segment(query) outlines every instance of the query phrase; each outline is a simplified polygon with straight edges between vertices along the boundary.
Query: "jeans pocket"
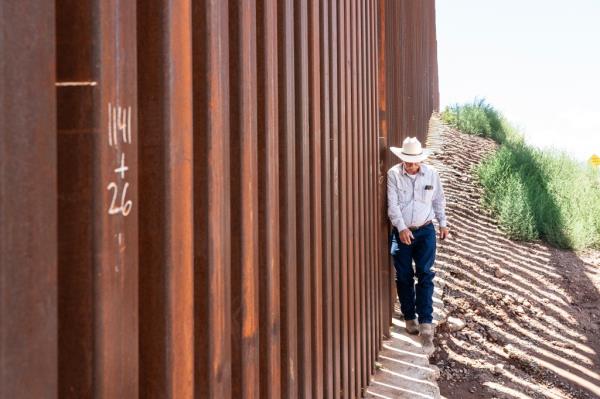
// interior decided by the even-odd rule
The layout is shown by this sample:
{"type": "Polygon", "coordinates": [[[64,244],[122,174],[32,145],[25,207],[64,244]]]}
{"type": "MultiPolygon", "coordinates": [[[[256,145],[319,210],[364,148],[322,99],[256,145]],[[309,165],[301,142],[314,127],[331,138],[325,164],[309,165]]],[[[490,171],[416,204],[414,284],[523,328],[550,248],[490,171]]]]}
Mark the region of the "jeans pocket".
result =
{"type": "Polygon", "coordinates": [[[395,235],[393,230],[389,235],[390,255],[394,256],[398,254],[399,250],[398,239],[396,233],[395,235]]]}

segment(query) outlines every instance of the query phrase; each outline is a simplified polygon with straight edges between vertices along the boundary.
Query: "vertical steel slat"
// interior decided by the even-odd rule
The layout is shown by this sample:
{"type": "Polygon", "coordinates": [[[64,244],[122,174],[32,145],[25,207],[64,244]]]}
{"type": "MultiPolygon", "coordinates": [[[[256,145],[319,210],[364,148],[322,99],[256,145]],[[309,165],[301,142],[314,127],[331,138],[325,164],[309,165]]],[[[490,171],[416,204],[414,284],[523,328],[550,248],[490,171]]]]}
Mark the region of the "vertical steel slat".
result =
{"type": "MultiPolygon", "coordinates": [[[[379,273],[381,246],[380,242],[385,239],[379,235],[378,226],[378,220],[380,216],[379,209],[377,180],[378,180],[379,161],[377,155],[377,147],[379,139],[378,109],[377,106],[378,93],[377,88],[378,83],[377,52],[377,27],[376,20],[377,0],[370,0],[370,37],[371,59],[370,65],[371,71],[371,116],[372,114],[371,127],[373,132],[371,139],[371,164],[372,168],[371,175],[371,196],[372,216],[371,227],[373,236],[372,247],[373,264],[372,275],[372,286],[373,291],[372,295],[373,311],[373,332],[374,336],[373,349],[373,362],[378,359],[381,337],[381,333],[379,327],[380,310],[378,277],[379,273]]],[[[373,374],[376,371],[373,364],[373,374]]]]}
{"type": "Polygon", "coordinates": [[[350,6],[351,0],[345,0],[343,17],[344,21],[344,56],[343,60],[344,70],[344,94],[345,106],[344,110],[345,122],[343,133],[345,140],[344,146],[345,158],[345,163],[342,167],[345,171],[344,191],[345,213],[345,229],[346,256],[345,265],[347,282],[346,283],[347,289],[346,294],[347,306],[346,310],[348,319],[346,328],[348,332],[347,343],[348,356],[346,365],[348,374],[348,390],[345,394],[347,398],[353,397],[355,393],[355,348],[353,286],[353,263],[354,259],[353,252],[354,248],[353,235],[353,220],[351,196],[353,192],[352,185],[352,145],[353,135],[352,116],[353,112],[352,108],[351,95],[352,88],[351,83],[351,43],[350,6]]]}
{"type": "Polygon", "coordinates": [[[356,166],[355,187],[355,211],[356,219],[355,223],[356,227],[356,252],[357,260],[355,268],[355,275],[356,315],[357,319],[356,323],[357,331],[357,364],[356,368],[357,376],[357,397],[361,396],[361,388],[363,385],[364,356],[363,349],[364,340],[363,295],[364,286],[363,273],[364,261],[363,212],[364,208],[363,169],[364,166],[362,152],[363,149],[362,136],[364,132],[363,121],[362,75],[361,66],[361,50],[362,46],[361,27],[360,2],[357,1],[354,6],[353,23],[354,44],[353,63],[354,67],[353,72],[354,79],[353,80],[356,95],[355,100],[356,113],[355,118],[356,125],[355,138],[355,162],[356,166]]]}
{"type": "MultiPolygon", "coordinates": [[[[422,66],[424,73],[424,85],[425,87],[422,94],[424,111],[423,118],[429,113],[431,113],[431,103],[430,99],[431,87],[430,54],[429,50],[430,46],[430,32],[428,24],[429,12],[429,1],[427,1],[422,4],[422,12],[421,19],[422,23],[421,28],[423,31],[422,51],[424,59],[424,65],[422,66]]],[[[427,127],[428,119],[425,123],[425,130],[427,127]]],[[[424,139],[426,140],[426,130],[424,139]]]]}
{"type": "Polygon", "coordinates": [[[0,397],[21,399],[36,397],[56,398],[58,393],[57,352],[57,209],[56,100],[54,87],[56,75],[55,63],[55,8],[52,2],[4,2],[0,8],[0,170],[0,397]]]}
{"type": "Polygon", "coordinates": [[[370,291],[368,275],[370,268],[370,260],[368,228],[369,215],[368,198],[369,194],[368,187],[369,168],[368,157],[368,139],[370,130],[368,126],[368,93],[367,89],[368,73],[366,66],[367,53],[366,18],[366,2],[360,2],[361,49],[360,64],[361,75],[362,107],[362,132],[361,136],[362,146],[361,147],[363,163],[362,182],[363,191],[362,222],[363,250],[362,283],[363,291],[362,295],[363,299],[363,344],[363,368],[362,372],[364,377],[363,384],[363,388],[369,384],[370,352],[369,316],[370,312],[368,298],[370,291]]]}
{"type": "Polygon", "coordinates": [[[330,163],[332,213],[331,220],[332,225],[331,230],[332,241],[331,245],[333,270],[332,278],[333,334],[332,346],[333,350],[333,372],[332,398],[339,398],[342,389],[341,380],[342,373],[341,366],[341,336],[342,332],[341,325],[341,280],[340,243],[341,239],[340,222],[340,155],[339,144],[340,140],[339,131],[339,91],[338,42],[338,0],[329,0],[329,41],[325,43],[330,52],[329,75],[331,87],[330,91],[331,151],[330,163]]]}
{"type": "MultiPolygon", "coordinates": [[[[365,222],[366,202],[365,177],[366,169],[365,146],[365,140],[366,128],[364,86],[365,77],[363,65],[364,49],[364,19],[362,8],[364,1],[357,2],[356,11],[356,16],[357,54],[356,58],[358,79],[357,78],[359,131],[358,132],[358,157],[360,170],[358,174],[359,182],[358,198],[359,222],[359,248],[360,254],[359,275],[360,321],[360,373],[359,375],[361,388],[367,384],[368,377],[365,373],[367,368],[366,349],[367,338],[366,335],[366,287],[365,283],[366,253],[366,235],[365,222]]],[[[360,393],[362,397],[362,391],[360,393]]]]}
{"type": "Polygon", "coordinates": [[[195,384],[196,395],[205,398],[228,398],[232,397],[231,344],[231,266],[230,171],[229,74],[229,34],[228,1],[197,0],[193,2],[193,51],[194,95],[194,205],[195,299],[195,352],[196,359],[195,384]]]}
{"type": "Polygon", "coordinates": [[[93,20],[96,15],[93,2],[89,0],[76,3],[72,0],[56,1],[56,22],[57,114],[58,236],[58,352],[58,372],[59,380],[58,393],[61,398],[88,398],[93,396],[94,354],[94,236],[91,228],[94,224],[94,176],[95,120],[93,116],[97,108],[94,98],[97,87],[97,72],[94,66],[95,33],[93,20]]]}
{"type": "Polygon", "coordinates": [[[418,66],[417,67],[417,80],[419,83],[415,94],[418,98],[418,102],[419,108],[417,116],[419,123],[418,131],[420,135],[420,139],[424,144],[426,140],[427,130],[427,120],[425,120],[426,108],[425,97],[428,89],[426,59],[425,50],[424,46],[426,42],[426,33],[423,28],[424,16],[424,2],[417,2],[416,7],[416,20],[418,27],[416,34],[417,42],[416,40],[418,66]]]}
{"type": "Polygon", "coordinates": [[[331,112],[331,104],[330,41],[330,26],[331,22],[330,1],[321,1],[320,6],[320,12],[319,29],[321,33],[321,39],[319,40],[320,62],[319,74],[321,75],[321,83],[320,92],[322,93],[319,105],[321,109],[321,126],[322,130],[321,141],[321,171],[322,177],[320,190],[322,191],[321,204],[323,218],[319,221],[322,234],[322,244],[323,262],[322,266],[323,296],[322,330],[323,340],[323,368],[322,372],[323,384],[323,398],[334,398],[333,382],[334,384],[333,347],[333,265],[332,250],[333,246],[332,225],[332,170],[331,166],[333,162],[332,155],[331,112]]]}
{"type": "Polygon", "coordinates": [[[138,9],[138,65],[144,65],[138,76],[139,126],[144,135],[140,137],[139,151],[140,217],[140,287],[140,396],[147,398],[193,398],[194,349],[193,334],[193,188],[192,96],[191,29],[191,3],[167,0],[155,0],[141,3],[138,9]]]}
{"type": "Polygon", "coordinates": [[[94,215],[95,279],[94,283],[95,303],[94,337],[95,355],[94,387],[97,398],[137,397],[139,392],[138,374],[138,234],[137,157],[138,131],[137,126],[136,5],[134,0],[111,0],[97,3],[97,18],[98,46],[95,50],[99,69],[99,89],[96,93],[95,124],[99,129],[95,135],[95,174],[94,189],[99,200],[94,203],[94,215]],[[112,132],[115,136],[111,146],[110,136],[111,130],[108,118],[112,115],[114,122],[116,113],[117,122],[112,124],[112,132]]]}
{"type": "Polygon", "coordinates": [[[297,212],[296,193],[296,151],[295,142],[296,134],[295,93],[294,8],[291,0],[279,2],[278,15],[278,74],[280,78],[278,82],[278,114],[280,123],[279,128],[279,162],[281,169],[279,176],[279,184],[281,192],[280,207],[280,219],[281,277],[281,312],[282,328],[281,353],[282,371],[281,376],[282,396],[293,399],[298,398],[299,380],[298,326],[297,247],[298,237],[296,219],[297,212]]]}
{"type": "Polygon", "coordinates": [[[338,0],[339,9],[338,16],[339,26],[338,45],[339,53],[338,63],[339,69],[339,95],[338,99],[339,109],[339,140],[340,164],[339,168],[340,176],[340,249],[341,257],[340,261],[341,277],[340,281],[341,291],[341,359],[341,385],[343,398],[348,398],[350,394],[350,340],[349,317],[349,275],[348,262],[349,258],[348,209],[348,190],[347,186],[348,180],[348,121],[349,109],[347,112],[347,61],[346,57],[347,39],[346,28],[347,0],[338,0]]]}
{"type": "Polygon", "coordinates": [[[381,313],[380,288],[379,272],[381,265],[381,260],[383,249],[382,241],[385,242],[385,236],[380,236],[379,221],[384,216],[380,214],[379,187],[378,183],[379,177],[380,160],[378,154],[379,138],[381,135],[381,130],[379,120],[380,115],[378,107],[379,91],[379,76],[378,31],[377,16],[378,4],[378,0],[371,0],[371,18],[372,26],[371,30],[372,62],[372,104],[373,122],[372,126],[373,130],[372,145],[373,169],[372,173],[373,217],[372,226],[374,233],[374,264],[373,277],[374,291],[373,295],[375,307],[375,360],[379,359],[379,352],[381,345],[383,333],[380,328],[381,313]]]}
{"type": "Polygon", "coordinates": [[[311,235],[310,222],[311,218],[310,209],[311,202],[310,189],[310,141],[309,118],[308,43],[308,7],[307,0],[300,0],[295,3],[294,33],[295,63],[295,79],[296,155],[296,173],[295,177],[297,189],[296,196],[297,200],[298,258],[298,321],[299,339],[298,344],[299,396],[310,399],[313,384],[312,367],[312,338],[311,285],[312,280],[311,267],[311,235]]]}
{"type": "Polygon", "coordinates": [[[142,377],[147,380],[141,384],[144,396],[192,396],[194,391],[188,377],[178,381],[193,370],[193,359],[190,353],[193,349],[191,315],[192,232],[191,181],[191,112],[191,40],[189,26],[190,10],[184,6],[156,3],[139,9],[139,58],[144,64],[144,74],[140,76],[140,127],[145,133],[140,144],[140,181],[143,193],[140,203],[141,214],[140,243],[145,250],[140,253],[140,263],[145,272],[141,274],[140,296],[147,299],[141,304],[141,345],[142,377]],[[163,8],[167,22],[165,27],[161,26],[163,8]],[[177,80],[170,80],[170,72],[177,76],[177,80]],[[164,49],[162,35],[166,36],[164,49]],[[154,304],[146,301],[156,299],[154,304]]]}
{"type": "MultiPolygon", "coordinates": [[[[408,103],[409,84],[406,80],[406,76],[410,71],[410,67],[407,60],[412,59],[408,53],[410,36],[407,33],[407,27],[410,22],[410,15],[407,11],[406,3],[390,2],[388,4],[393,7],[392,19],[388,25],[390,28],[390,41],[388,41],[390,58],[389,62],[394,70],[393,84],[387,92],[396,99],[396,103],[390,111],[394,117],[394,124],[390,126],[388,146],[395,145],[402,142],[400,139],[410,123],[410,115],[407,110],[406,104],[408,103]],[[397,53],[393,50],[397,44],[394,39],[399,37],[401,51],[397,53]],[[397,89],[399,96],[392,95],[397,89]],[[397,25],[395,21],[401,21],[397,25]]],[[[395,271],[390,269],[392,277],[388,284],[387,288],[389,300],[388,305],[390,318],[387,320],[386,331],[389,331],[389,327],[391,323],[391,318],[394,313],[394,303],[397,297],[397,291],[394,282],[395,271]]],[[[393,155],[386,151],[386,161],[385,170],[387,170],[395,160],[393,155]]],[[[386,225],[386,230],[389,235],[389,221],[386,225]]],[[[391,259],[388,254],[388,262],[391,266],[391,259]]]]}
{"type": "Polygon", "coordinates": [[[440,106],[439,99],[439,80],[438,69],[437,46],[437,38],[436,15],[436,5],[435,0],[431,0],[431,5],[430,28],[432,31],[432,41],[430,50],[432,54],[432,80],[433,78],[432,95],[433,99],[432,102],[432,106],[434,111],[439,111],[440,106]]]}
{"type": "Polygon", "coordinates": [[[424,141],[421,132],[421,122],[417,116],[420,110],[420,100],[419,85],[420,81],[419,76],[420,71],[418,47],[417,42],[420,38],[418,29],[419,19],[418,11],[420,2],[416,2],[409,5],[412,11],[410,38],[411,56],[411,68],[409,72],[410,79],[407,75],[406,79],[411,83],[411,89],[409,101],[411,124],[408,130],[404,132],[405,137],[408,136],[417,136],[419,140],[424,141]]]}
{"type": "Polygon", "coordinates": [[[256,7],[255,0],[231,0],[229,5],[230,63],[229,77],[230,97],[230,125],[231,217],[232,221],[231,242],[236,244],[231,246],[231,307],[232,381],[232,394],[234,398],[257,398],[259,394],[259,302],[258,283],[259,279],[258,260],[258,190],[257,117],[257,60],[256,37],[256,7]]]}
{"type": "Polygon", "coordinates": [[[364,361],[365,366],[363,372],[365,376],[364,388],[369,385],[371,370],[371,347],[372,337],[370,332],[371,326],[371,307],[370,296],[372,291],[370,286],[371,256],[372,252],[370,246],[371,237],[369,234],[369,228],[371,208],[370,205],[370,170],[369,143],[371,131],[369,124],[370,120],[369,83],[370,75],[368,67],[368,62],[370,58],[368,51],[368,17],[367,10],[368,0],[361,3],[362,47],[362,55],[361,66],[363,78],[362,88],[363,92],[363,124],[364,128],[363,139],[363,143],[364,175],[363,179],[364,195],[364,208],[363,213],[364,227],[363,229],[365,253],[364,260],[364,322],[364,361]]]}
{"type": "Polygon", "coordinates": [[[369,377],[372,373],[372,347],[373,337],[371,329],[373,325],[372,317],[373,311],[373,304],[371,300],[371,295],[373,291],[371,285],[372,258],[373,250],[371,246],[372,238],[372,234],[370,227],[372,207],[371,198],[371,173],[372,161],[370,155],[370,141],[372,132],[371,125],[371,115],[370,86],[371,72],[369,66],[371,58],[369,43],[369,31],[370,27],[368,10],[369,0],[363,4],[363,66],[364,80],[363,88],[364,92],[365,114],[365,146],[364,150],[365,156],[365,194],[366,198],[365,203],[365,243],[366,247],[365,274],[365,278],[366,292],[365,296],[366,352],[366,371],[365,369],[366,380],[365,384],[368,385],[369,381],[369,377]]]}
{"type": "MultiPolygon", "coordinates": [[[[387,237],[387,221],[385,217],[386,213],[386,182],[387,176],[386,147],[382,144],[391,142],[387,131],[391,124],[391,116],[388,109],[390,105],[387,93],[389,88],[388,63],[390,57],[387,56],[388,44],[388,27],[387,18],[389,5],[387,0],[378,0],[378,19],[379,24],[378,35],[378,77],[379,99],[378,104],[380,139],[377,147],[378,171],[378,207],[380,216],[378,220],[378,230],[383,238],[387,237]]],[[[383,249],[387,246],[380,242],[380,264],[378,270],[380,309],[381,316],[379,326],[381,334],[386,338],[390,337],[389,331],[387,327],[391,321],[390,306],[393,297],[389,297],[391,282],[389,259],[387,254],[383,249]]]]}
{"type": "Polygon", "coordinates": [[[376,341],[377,358],[379,358],[379,352],[382,348],[382,341],[384,332],[381,328],[381,320],[383,319],[380,271],[384,263],[386,236],[382,234],[380,227],[385,216],[381,212],[379,176],[381,168],[381,160],[379,156],[379,149],[380,137],[383,137],[381,120],[382,116],[379,111],[379,99],[384,96],[380,91],[380,65],[381,59],[379,53],[379,20],[378,16],[379,4],[379,0],[372,0],[373,4],[372,9],[372,15],[373,27],[372,31],[373,61],[373,91],[374,95],[373,110],[375,116],[374,125],[375,133],[373,146],[374,168],[373,174],[374,178],[374,214],[375,212],[374,225],[376,241],[375,247],[376,249],[376,267],[374,271],[375,285],[376,323],[377,343],[376,341]]]}
{"type": "MultiPolygon", "coordinates": [[[[383,161],[382,170],[382,212],[386,211],[387,200],[386,185],[387,177],[386,173],[389,166],[389,161],[392,156],[387,149],[391,144],[394,136],[394,132],[398,132],[402,127],[400,123],[401,106],[403,99],[405,89],[404,85],[400,85],[401,74],[397,70],[403,71],[400,65],[394,65],[402,61],[402,53],[397,54],[391,45],[392,38],[396,37],[396,30],[392,23],[386,23],[386,54],[391,54],[386,58],[385,73],[389,72],[386,84],[386,93],[398,93],[388,97],[388,109],[387,113],[388,119],[387,136],[384,140],[387,148],[380,148],[381,155],[380,156],[383,161]]],[[[386,253],[384,265],[384,274],[385,278],[382,290],[385,294],[384,306],[386,315],[383,326],[383,332],[386,337],[391,337],[389,329],[391,322],[393,307],[393,302],[395,297],[394,290],[394,271],[385,265],[391,266],[391,261],[390,256],[386,253]]],[[[388,13],[391,17],[395,17],[400,6],[395,2],[386,0],[386,5],[388,13]]],[[[383,231],[388,233],[389,225],[387,219],[383,222],[383,231]]],[[[401,49],[404,45],[404,38],[400,38],[401,43],[396,45],[401,49]]]]}
{"type": "Polygon", "coordinates": [[[323,289],[322,272],[323,268],[322,211],[322,185],[321,120],[321,77],[319,0],[308,0],[308,43],[309,109],[309,153],[310,170],[309,174],[310,182],[309,186],[310,196],[310,217],[309,221],[311,238],[310,243],[311,265],[311,319],[312,381],[312,398],[321,398],[323,393],[323,289]]]}
{"type": "MultiPolygon", "coordinates": [[[[410,52],[411,49],[409,41],[411,40],[410,27],[412,16],[410,13],[410,4],[403,3],[395,4],[396,12],[399,17],[401,22],[397,27],[401,40],[401,50],[399,55],[401,60],[397,67],[400,68],[397,85],[399,84],[402,91],[400,99],[400,107],[397,113],[397,123],[400,128],[392,130],[392,134],[396,136],[394,140],[389,143],[401,142],[398,137],[401,137],[410,130],[411,118],[410,110],[408,106],[411,92],[410,85],[413,83],[406,78],[412,72],[411,63],[414,58],[410,52]]],[[[392,27],[396,26],[392,22],[392,27]]]]}
{"type": "MultiPolygon", "coordinates": [[[[405,101],[407,86],[403,80],[403,75],[407,71],[403,63],[405,59],[407,38],[403,34],[403,23],[401,11],[402,3],[398,3],[393,1],[386,2],[391,9],[390,15],[394,18],[387,24],[388,28],[388,67],[391,71],[388,93],[390,95],[389,104],[390,125],[388,131],[387,146],[395,145],[398,141],[396,137],[404,131],[407,118],[405,118],[403,105],[405,101]],[[401,49],[397,54],[394,50],[394,44],[401,49]],[[399,37],[400,44],[394,42],[392,39],[399,37]],[[393,21],[400,21],[397,25],[393,21]]],[[[395,278],[395,271],[390,267],[390,278],[385,281],[387,316],[385,321],[384,332],[387,336],[391,336],[389,328],[394,310],[394,301],[397,296],[396,289],[394,282],[395,278]]],[[[389,151],[384,151],[384,157],[385,161],[383,173],[386,182],[387,178],[386,172],[390,166],[392,156],[389,151]]],[[[386,210],[387,206],[387,194],[384,186],[384,200],[383,209],[386,210]]],[[[390,229],[388,220],[385,221],[385,230],[388,235],[390,229]]],[[[389,254],[386,259],[388,265],[392,266],[389,254]]]]}
{"type": "Polygon", "coordinates": [[[352,371],[354,386],[352,393],[355,397],[359,397],[360,389],[360,330],[359,301],[359,286],[358,271],[360,266],[359,249],[360,244],[359,239],[359,215],[358,202],[355,195],[359,195],[358,179],[359,167],[358,149],[359,123],[358,118],[357,67],[357,20],[356,16],[357,0],[351,0],[348,26],[350,29],[349,33],[351,42],[349,54],[350,74],[351,120],[351,161],[350,165],[351,177],[351,192],[354,198],[351,204],[351,242],[352,252],[351,273],[351,304],[351,329],[353,336],[352,342],[353,354],[352,371]]]}
{"type": "Polygon", "coordinates": [[[259,217],[260,221],[259,238],[260,276],[260,397],[274,399],[282,397],[281,377],[287,373],[282,373],[281,348],[280,281],[281,270],[279,237],[280,233],[280,209],[279,205],[280,197],[279,173],[280,167],[279,157],[278,118],[278,97],[277,64],[278,55],[277,42],[278,38],[277,25],[277,0],[259,0],[257,5],[258,63],[258,129],[259,165],[260,175],[258,183],[259,189],[259,217]]]}
{"type": "Polygon", "coordinates": [[[369,55],[368,50],[368,35],[367,2],[362,2],[362,28],[363,26],[362,41],[363,45],[361,66],[363,73],[363,119],[364,131],[363,135],[364,179],[365,200],[364,213],[364,236],[365,244],[364,286],[365,288],[364,299],[365,317],[364,315],[365,331],[365,351],[365,367],[364,371],[365,377],[364,387],[369,386],[371,361],[370,357],[371,353],[370,346],[372,338],[370,333],[371,323],[370,317],[372,305],[370,301],[371,289],[370,284],[371,256],[369,228],[370,216],[371,209],[369,201],[370,195],[370,189],[369,185],[370,171],[369,142],[371,130],[369,124],[370,118],[368,85],[370,77],[368,66],[369,55]]]}
{"type": "Polygon", "coordinates": [[[364,23],[364,1],[357,2],[357,44],[358,48],[357,57],[358,90],[359,120],[359,133],[358,138],[359,160],[360,171],[358,175],[359,179],[359,200],[358,204],[359,210],[359,247],[360,253],[359,282],[360,312],[360,341],[361,361],[360,365],[361,397],[362,395],[362,387],[366,387],[369,376],[367,372],[368,365],[367,354],[367,305],[366,300],[367,290],[366,279],[367,261],[366,244],[367,240],[366,231],[366,175],[368,166],[366,162],[365,152],[366,146],[366,107],[364,86],[366,81],[366,77],[364,67],[365,48],[364,23]]]}
{"type": "Polygon", "coordinates": [[[377,209],[377,187],[376,183],[377,171],[377,161],[374,151],[378,137],[378,131],[376,121],[376,98],[375,85],[377,81],[377,77],[375,65],[376,57],[374,42],[374,38],[375,26],[373,17],[375,0],[369,0],[368,5],[368,60],[369,82],[368,88],[369,94],[369,127],[370,131],[369,150],[369,166],[370,170],[369,177],[369,204],[370,214],[369,221],[370,253],[371,264],[370,271],[370,299],[371,319],[371,354],[370,361],[371,363],[370,374],[376,373],[375,364],[378,354],[378,346],[379,336],[377,326],[379,309],[376,295],[377,291],[376,280],[378,264],[378,249],[377,245],[379,238],[377,234],[376,223],[378,214],[377,209]]]}
{"type": "Polygon", "coordinates": [[[416,70],[415,66],[416,60],[413,42],[416,38],[415,31],[415,17],[414,12],[415,4],[411,3],[403,3],[401,8],[405,22],[402,26],[405,26],[405,50],[403,53],[405,60],[403,66],[403,79],[402,83],[406,89],[404,96],[403,111],[400,117],[405,121],[404,128],[401,130],[396,142],[401,143],[403,138],[408,136],[412,136],[416,130],[415,125],[415,116],[414,112],[416,103],[414,96],[414,89],[415,83],[413,77],[416,70]]]}
{"type": "Polygon", "coordinates": [[[421,135],[422,129],[422,121],[419,117],[422,113],[422,96],[420,90],[423,84],[422,78],[421,77],[424,71],[422,68],[422,56],[419,45],[422,40],[421,21],[420,6],[423,2],[416,2],[413,6],[413,41],[413,61],[414,73],[417,79],[413,79],[414,88],[412,93],[413,115],[414,123],[413,130],[412,130],[406,134],[411,136],[415,133],[422,142],[424,141],[421,135]]]}

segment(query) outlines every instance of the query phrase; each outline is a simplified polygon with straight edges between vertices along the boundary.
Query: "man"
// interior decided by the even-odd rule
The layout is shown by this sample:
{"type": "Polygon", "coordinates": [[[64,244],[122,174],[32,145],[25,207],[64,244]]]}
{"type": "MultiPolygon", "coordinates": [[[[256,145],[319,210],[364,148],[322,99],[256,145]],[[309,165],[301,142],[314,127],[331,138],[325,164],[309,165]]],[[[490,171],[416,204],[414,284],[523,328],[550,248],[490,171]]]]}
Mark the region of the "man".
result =
{"type": "Polygon", "coordinates": [[[434,280],[435,272],[431,269],[434,263],[436,250],[436,233],[432,220],[436,218],[440,226],[439,235],[441,240],[445,239],[449,232],[446,221],[445,210],[445,197],[438,173],[431,167],[420,163],[429,156],[429,150],[423,149],[418,139],[409,137],[404,140],[402,148],[391,147],[391,151],[403,161],[389,169],[387,184],[388,206],[388,215],[393,226],[391,237],[391,252],[396,272],[396,285],[402,312],[406,325],[406,329],[409,334],[420,334],[425,352],[429,357],[434,352],[433,341],[434,330],[432,325],[434,280]],[[415,292],[414,279],[415,273],[418,281],[415,292]],[[413,271],[413,260],[416,266],[413,271]],[[416,319],[418,313],[418,325],[416,319]]]}

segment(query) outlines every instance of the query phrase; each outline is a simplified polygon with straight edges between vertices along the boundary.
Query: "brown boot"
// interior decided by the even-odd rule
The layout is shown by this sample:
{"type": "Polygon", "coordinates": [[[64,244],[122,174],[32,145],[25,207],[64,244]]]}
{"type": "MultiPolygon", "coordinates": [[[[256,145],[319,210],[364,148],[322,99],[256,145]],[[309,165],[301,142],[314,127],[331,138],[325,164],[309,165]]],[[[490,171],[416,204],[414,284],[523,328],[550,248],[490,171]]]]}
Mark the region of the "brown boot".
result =
{"type": "Polygon", "coordinates": [[[417,335],[419,332],[418,325],[415,318],[412,320],[405,320],[406,329],[407,333],[413,335],[417,335]]]}
{"type": "Polygon", "coordinates": [[[434,327],[432,323],[424,323],[419,325],[419,331],[421,339],[423,350],[426,356],[429,357],[434,353],[435,349],[433,343],[434,327]]]}

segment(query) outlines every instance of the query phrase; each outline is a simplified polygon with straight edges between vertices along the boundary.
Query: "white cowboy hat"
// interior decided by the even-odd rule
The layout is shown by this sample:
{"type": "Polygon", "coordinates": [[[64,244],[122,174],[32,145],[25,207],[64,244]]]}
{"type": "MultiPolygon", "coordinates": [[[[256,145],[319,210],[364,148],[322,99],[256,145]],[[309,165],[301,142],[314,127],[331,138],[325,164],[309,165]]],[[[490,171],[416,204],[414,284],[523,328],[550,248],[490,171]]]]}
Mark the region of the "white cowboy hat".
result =
{"type": "Polygon", "coordinates": [[[408,162],[420,162],[424,160],[431,154],[430,150],[422,148],[420,141],[415,137],[407,137],[403,142],[403,148],[395,147],[390,147],[391,152],[402,160],[408,162]]]}

